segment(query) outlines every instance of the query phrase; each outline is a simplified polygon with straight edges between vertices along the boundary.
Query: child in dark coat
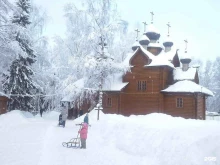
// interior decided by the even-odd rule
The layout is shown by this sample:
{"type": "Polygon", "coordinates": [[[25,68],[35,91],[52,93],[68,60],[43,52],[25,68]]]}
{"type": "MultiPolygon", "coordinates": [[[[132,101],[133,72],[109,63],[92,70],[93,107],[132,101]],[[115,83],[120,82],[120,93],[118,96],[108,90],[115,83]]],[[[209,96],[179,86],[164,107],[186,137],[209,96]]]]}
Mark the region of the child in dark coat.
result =
{"type": "Polygon", "coordinates": [[[84,118],[84,123],[90,124],[89,123],[89,121],[88,112],[84,118]]]}

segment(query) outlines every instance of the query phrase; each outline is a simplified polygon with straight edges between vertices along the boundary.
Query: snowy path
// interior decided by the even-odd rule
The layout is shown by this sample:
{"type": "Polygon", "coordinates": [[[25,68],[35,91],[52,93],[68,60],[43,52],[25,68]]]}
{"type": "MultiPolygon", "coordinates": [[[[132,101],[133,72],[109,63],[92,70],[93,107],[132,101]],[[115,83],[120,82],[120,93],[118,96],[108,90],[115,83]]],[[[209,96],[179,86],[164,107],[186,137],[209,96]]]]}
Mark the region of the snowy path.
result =
{"type": "Polygon", "coordinates": [[[23,123],[15,125],[8,127],[4,127],[0,129],[1,140],[0,141],[0,160],[4,160],[5,164],[6,165],[37,165],[38,160],[41,153],[41,149],[42,143],[44,140],[44,135],[46,132],[47,124],[49,123],[45,122],[34,122],[36,121],[28,122],[27,120],[27,123],[23,123]],[[11,155],[16,155],[14,156],[9,156],[11,155]]]}
{"type": "MultiPolygon", "coordinates": [[[[119,165],[126,164],[130,163],[135,164],[138,162],[138,165],[146,165],[146,162],[151,162],[153,165],[152,161],[150,161],[145,157],[140,157],[138,161],[136,156],[133,156],[117,149],[111,143],[107,144],[104,144],[103,140],[98,136],[92,133],[91,134],[87,141],[87,146],[88,146],[86,150],[82,149],[65,148],[61,145],[63,141],[68,141],[69,139],[77,136],[77,132],[79,128],[73,121],[67,121],[66,128],[58,127],[55,125],[50,125],[47,130],[45,137],[42,153],[43,153],[40,158],[38,165],[67,165],[72,164],[89,165],[87,164],[94,165],[102,165],[104,160],[105,165],[119,165]]],[[[89,128],[91,133],[92,127],[89,128]]]]}

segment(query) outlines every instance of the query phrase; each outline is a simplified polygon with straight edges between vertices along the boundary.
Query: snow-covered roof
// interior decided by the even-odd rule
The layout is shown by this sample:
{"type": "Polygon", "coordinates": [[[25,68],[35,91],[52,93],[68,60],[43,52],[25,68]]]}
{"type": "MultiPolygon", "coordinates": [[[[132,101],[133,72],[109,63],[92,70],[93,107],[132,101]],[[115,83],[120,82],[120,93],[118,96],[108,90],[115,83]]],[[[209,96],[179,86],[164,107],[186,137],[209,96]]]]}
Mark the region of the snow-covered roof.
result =
{"type": "Polygon", "coordinates": [[[133,48],[134,47],[139,47],[140,45],[138,41],[136,40],[134,44],[132,46],[132,50],[133,48]]]}
{"type": "Polygon", "coordinates": [[[147,26],[146,33],[151,32],[153,32],[159,34],[159,32],[155,27],[153,24],[150,24],[147,26]]]}
{"type": "Polygon", "coordinates": [[[168,66],[172,68],[174,68],[174,66],[168,59],[163,52],[163,55],[158,56],[154,56],[157,58],[154,58],[150,64],[146,65],[145,66],[145,67],[154,66],[168,66]]]}
{"type": "Polygon", "coordinates": [[[182,68],[178,67],[179,68],[175,68],[173,71],[173,76],[174,80],[194,80],[197,70],[197,69],[192,67],[188,68],[188,69],[187,71],[183,71],[182,68]]]}
{"type": "Polygon", "coordinates": [[[142,36],[139,41],[139,43],[146,41],[148,41],[148,44],[150,42],[149,38],[145,35],[142,35],[142,36]]]}
{"type": "Polygon", "coordinates": [[[154,47],[158,48],[158,47],[163,49],[163,46],[159,43],[149,43],[148,47],[154,47]]]}
{"type": "Polygon", "coordinates": [[[203,93],[210,96],[214,96],[213,92],[204,87],[193,82],[188,80],[182,80],[184,81],[179,81],[172,85],[171,85],[167,88],[161,91],[162,92],[181,93],[203,93]]]}
{"type": "Polygon", "coordinates": [[[129,83],[127,82],[123,82],[122,77],[123,77],[123,73],[117,73],[112,75],[111,75],[106,78],[104,83],[103,86],[103,91],[120,91],[129,83]]]}
{"type": "Polygon", "coordinates": [[[122,64],[126,66],[130,66],[130,61],[134,55],[135,55],[138,50],[140,50],[151,59],[155,58],[155,56],[144,48],[144,47],[140,45],[140,47],[139,47],[132,53],[128,53],[126,58],[125,59],[122,63],[122,64]]]}
{"type": "Polygon", "coordinates": [[[78,90],[84,88],[84,79],[82,78],[78,80],[73,83],[68,85],[64,90],[64,92],[69,92],[74,90],[78,90]]]}
{"type": "MultiPolygon", "coordinates": [[[[143,50],[141,51],[146,51],[144,52],[149,54],[147,55],[152,55],[148,58],[152,59],[152,62],[150,64],[146,65],[145,66],[145,67],[152,66],[171,66],[169,67],[174,68],[174,66],[170,61],[172,60],[170,60],[168,55],[167,57],[167,54],[162,51],[159,55],[156,56],[151,53],[142,47],[143,50]]],[[[148,45],[152,44],[154,43],[151,43],[148,45]]]]}
{"type": "Polygon", "coordinates": [[[171,51],[165,52],[164,51],[164,55],[169,59],[167,60],[172,61],[174,57],[176,54],[176,50],[174,49],[169,50],[171,51]]]}
{"type": "Polygon", "coordinates": [[[84,79],[82,79],[84,78],[80,79],[71,84],[68,85],[63,91],[64,94],[68,94],[60,101],[65,101],[69,102],[75,100],[75,99],[84,88],[84,79]]]}
{"type": "Polygon", "coordinates": [[[0,96],[5,96],[3,97],[11,98],[9,96],[4,93],[0,91],[0,96]]]}
{"type": "Polygon", "coordinates": [[[152,54],[152,53],[148,51],[142,46],[140,46],[140,48],[144,54],[148,56],[149,58],[153,60],[156,56],[152,54]]]}
{"type": "MultiPolygon", "coordinates": [[[[170,56],[167,56],[167,54],[163,52],[161,53],[157,56],[153,55],[151,52],[147,51],[144,47],[140,45],[140,47],[133,53],[128,54],[124,61],[123,62],[124,65],[128,66],[130,65],[130,61],[134,55],[135,55],[138,50],[141,50],[144,54],[145,55],[149,57],[152,61],[150,64],[146,65],[145,66],[145,67],[150,66],[169,66],[173,68],[174,66],[170,61],[171,54],[170,56]]],[[[175,54],[173,51],[172,56],[172,58],[175,54]]]]}
{"type": "MultiPolygon", "coordinates": [[[[95,89],[87,88],[85,82],[86,81],[83,77],[82,79],[80,79],[71,84],[70,84],[63,90],[63,94],[66,96],[60,101],[67,102],[71,102],[79,98],[82,93],[82,91],[86,91],[90,93],[91,94],[97,91],[99,89],[95,89]]],[[[129,82],[123,83],[122,80],[123,72],[119,73],[113,74],[107,77],[103,83],[103,88],[102,86],[103,91],[119,91],[125,87],[128,83],[129,82]]]]}

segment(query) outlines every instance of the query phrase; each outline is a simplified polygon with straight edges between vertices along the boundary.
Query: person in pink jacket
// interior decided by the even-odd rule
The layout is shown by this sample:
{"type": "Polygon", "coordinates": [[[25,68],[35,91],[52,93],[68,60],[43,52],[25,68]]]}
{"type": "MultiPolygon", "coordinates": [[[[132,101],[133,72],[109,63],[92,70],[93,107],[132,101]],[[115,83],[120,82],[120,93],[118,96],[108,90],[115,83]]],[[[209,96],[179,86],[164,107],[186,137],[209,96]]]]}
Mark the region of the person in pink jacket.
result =
{"type": "Polygon", "coordinates": [[[86,142],[88,130],[88,124],[86,123],[82,123],[82,127],[79,132],[80,133],[81,147],[82,148],[86,149],[86,142]]]}

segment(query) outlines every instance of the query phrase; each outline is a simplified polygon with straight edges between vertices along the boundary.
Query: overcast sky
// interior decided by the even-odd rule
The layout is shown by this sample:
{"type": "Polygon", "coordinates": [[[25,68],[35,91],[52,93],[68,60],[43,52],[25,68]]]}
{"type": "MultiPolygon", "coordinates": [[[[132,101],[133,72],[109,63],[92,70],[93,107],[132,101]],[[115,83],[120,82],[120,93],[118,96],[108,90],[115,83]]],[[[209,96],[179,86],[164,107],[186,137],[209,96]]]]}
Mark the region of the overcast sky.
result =
{"type": "MultiPolygon", "coordinates": [[[[138,27],[144,29],[141,22],[145,21],[150,24],[151,18],[150,12],[153,11],[155,15],[154,18],[154,24],[161,34],[160,43],[163,43],[163,39],[167,34],[167,27],[166,25],[169,21],[171,25],[170,34],[174,42],[176,47],[180,49],[180,54],[184,52],[185,45],[184,43],[184,39],[188,40],[188,54],[197,58],[206,59],[215,59],[216,56],[220,56],[219,50],[220,44],[218,41],[220,37],[220,0],[116,0],[118,5],[118,9],[121,15],[122,19],[128,21],[129,25],[129,29],[132,30],[138,27]]],[[[65,4],[70,2],[75,3],[79,3],[80,0],[34,0],[36,4],[40,5],[48,12],[48,16],[50,17],[45,34],[49,36],[58,35],[65,36],[65,20],[63,16],[63,8],[65,4]]]]}

